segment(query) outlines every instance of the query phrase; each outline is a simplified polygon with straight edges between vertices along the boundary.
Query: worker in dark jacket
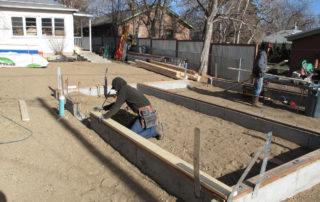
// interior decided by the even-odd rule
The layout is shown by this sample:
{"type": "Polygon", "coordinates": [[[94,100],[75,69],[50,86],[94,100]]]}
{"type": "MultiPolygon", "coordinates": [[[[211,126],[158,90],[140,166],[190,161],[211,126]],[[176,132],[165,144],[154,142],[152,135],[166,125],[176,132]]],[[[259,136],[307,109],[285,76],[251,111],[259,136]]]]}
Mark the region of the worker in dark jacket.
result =
{"type": "Polygon", "coordinates": [[[95,107],[94,110],[110,110],[106,114],[99,117],[99,121],[105,118],[110,118],[118,112],[124,102],[136,113],[138,114],[138,118],[134,122],[130,129],[145,138],[157,137],[159,139],[163,139],[163,130],[162,125],[158,120],[157,122],[156,111],[152,107],[149,101],[143,94],[143,93],[132,87],[128,85],[125,80],[117,76],[112,82],[112,89],[117,90],[117,98],[115,102],[111,104],[107,105],[103,107],[95,107]]]}
{"type": "Polygon", "coordinates": [[[263,84],[263,80],[265,72],[266,74],[267,68],[267,54],[272,46],[271,44],[264,42],[261,45],[260,49],[256,58],[253,69],[253,76],[255,80],[254,83],[253,99],[252,104],[257,107],[258,107],[259,97],[262,90],[263,84]]]}

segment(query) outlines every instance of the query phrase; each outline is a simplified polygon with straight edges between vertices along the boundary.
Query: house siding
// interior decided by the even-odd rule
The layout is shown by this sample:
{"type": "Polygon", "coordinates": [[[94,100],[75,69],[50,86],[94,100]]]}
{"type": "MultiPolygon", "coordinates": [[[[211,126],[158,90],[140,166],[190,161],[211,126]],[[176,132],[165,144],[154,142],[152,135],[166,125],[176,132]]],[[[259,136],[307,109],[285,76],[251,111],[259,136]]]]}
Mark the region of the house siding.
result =
{"type": "Polygon", "coordinates": [[[72,54],[74,49],[74,31],[73,16],[71,12],[65,13],[45,12],[38,10],[21,10],[17,11],[13,10],[4,10],[0,12],[0,35],[1,39],[0,44],[0,49],[10,49],[8,50],[17,49],[26,49],[42,51],[46,56],[46,54],[50,55],[54,53],[52,46],[53,43],[64,44],[63,53],[67,55],[72,54]],[[35,17],[37,24],[37,36],[13,36],[12,30],[11,17],[35,17]],[[42,35],[41,26],[41,18],[64,18],[64,24],[65,36],[48,36],[42,35]]]}
{"type": "MultiPolygon", "coordinates": [[[[138,38],[159,38],[159,31],[160,23],[157,21],[155,25],[156,33],[155,37],[149,36],[148,29],[143,22],[141,18],[143,17],[146,21],[147,16],[145,14],[141,14],[140,16],[135,17],[121,25],[119,25],[118,30],[119,35],[118,36],[120,37],[122,33],[122,27],[126,25],[129,29],[128,30],[128,34],[134,36],[135,36],[135,31],[137,27],[139,27],[138,34],[138,38]]],[[[185,40],[189,40],[190,38],[190,29],[180,22],[177,18],[167,14],[165,18],[164,27],[164,35],[166,34],[166,30],[172,30],[174,31],[173,36],[174,37],[170,39],[185,40]]],[[[112,34],[112,32],[111,31],[105,31],[105,36],[111,36],[108,34],[112,34]]],[[[92,29],[103,29],[102,27],[108,28],[106,27],[108,26],[98,26],[100,27],[95,27],[92,29]]],[[[151,13],[151,17],[155,14],[151,13]]],[[[111,27],[112,26],[107,27],[110,29],[111,27]]],[[[98,33],[101,34],[101,32],[98,33]]],[[[96,37],[98,36],[93,36],[96,37]]]]}
{"type": "Polygon", "coordinates": [[[320,45],[319,47],[320,41],[320,34],[318,34],[312,36],[295,40],[293,40],[293,43],[291,48],[291,52],[290,67],[291,71],[295,71],[301,69],[303,60],[307,60],[308,63],[312,63],[314,66],[315,59],[320,57],[320,45]]]}

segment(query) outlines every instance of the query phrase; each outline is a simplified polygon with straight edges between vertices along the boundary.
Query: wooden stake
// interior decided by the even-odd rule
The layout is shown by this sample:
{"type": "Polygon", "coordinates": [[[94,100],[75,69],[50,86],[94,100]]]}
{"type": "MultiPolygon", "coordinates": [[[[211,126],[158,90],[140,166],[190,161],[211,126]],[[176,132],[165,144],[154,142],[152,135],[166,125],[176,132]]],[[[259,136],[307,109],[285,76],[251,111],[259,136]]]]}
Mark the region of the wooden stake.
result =
{"type": "Polygon", "coordinates": [[[78,87],[77,100],[78,105],[80,102],[80,83],[81,83],[80,80],[78,83],[78,87]]]}
{"type": "Polygon", "coordinates": [[[22,121],[28,121],[30,120],[26,104],[24,100],[19,100],[19,104],[20,108],[22,121]]]}

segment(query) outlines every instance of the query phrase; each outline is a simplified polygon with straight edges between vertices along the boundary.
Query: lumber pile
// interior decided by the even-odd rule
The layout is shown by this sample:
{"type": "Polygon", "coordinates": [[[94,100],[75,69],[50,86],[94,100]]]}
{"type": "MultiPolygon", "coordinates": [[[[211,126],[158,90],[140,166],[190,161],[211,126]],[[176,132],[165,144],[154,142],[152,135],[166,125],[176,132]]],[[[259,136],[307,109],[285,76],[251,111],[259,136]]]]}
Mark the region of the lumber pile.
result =
{"type": "MultiPolygon", "coordinates": [[[[140,60],[135,60],[136,64],[136,66],[161,74],[167,76],[171,78],[178,79],[184,79],[184,69],[181,68],[176,66],[164,63],[154,61],[148,62],[147,62],[140,60]]],[[[188,71],[187,72],[187,79],[193,80],[196,81],[200,81],[201,77],[201,76],[191,70],[190,70],[188,71]]]]}

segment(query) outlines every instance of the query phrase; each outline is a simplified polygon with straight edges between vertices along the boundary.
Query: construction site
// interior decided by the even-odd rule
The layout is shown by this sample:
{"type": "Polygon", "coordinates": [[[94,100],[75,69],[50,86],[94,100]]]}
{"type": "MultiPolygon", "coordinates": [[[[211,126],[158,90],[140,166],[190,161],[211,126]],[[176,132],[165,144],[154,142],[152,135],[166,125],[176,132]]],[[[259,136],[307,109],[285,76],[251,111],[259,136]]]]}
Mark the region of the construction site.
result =
{"type": "MultiPolygon", "coordinates": [[[[106,64],[100,64],[83,61],[77,62],[51,63],[45,68],[1,68],[0,110],[1,114],[1,153],[7,155],[1,155],[0,190],[2,201],[176,201],[180,199],[187,201],[299,201],[316,201],[320,199],[319,182],[320,153],[319,118],[305,115],[305,108],[303,104],[291,106],[271,98],[281,93],[292,100],[301,98],[301,94],[270,87],[268,94],[261,98],[264,107],[259,108],[251,106],[251,97],[242,89],[251,83],[233,82],[229,80],[212,77],[203,78],[191,70],[187,71],[171,64],[153,61],[136,60],[127,64],[116,60],[106,64]],[[112,95],[111,82],[116,77],[122,77],[132,86],[145,94],[152,104],[164,126],[165,136],[163,140],[145,139],[128,129],[136,115],[125,106],[111,119],[97,120],[101,112],[92,111],[94,107],[114,102],[116,98],[111,95],[106,101],[105,89],[112,95]],[[61,95],[65,96],[65,108],[62,115],[58,100],[61,95]],[[110,83],[105,83],[106,75],[110,83]]],[[[302,101],[307,102],[305,93],[302,101]]]]}
{"type": "Polygon", "coordinates": [[[307,18],[311,1],[199,1],[192,2],[163,1],[104,1],[0,0],[0,36],[0,154],[0,202],[59,201],[117,201],[258,202],[309,202],[320,201],[320,54],[319,50],[320,28],[316,28],[318,20],[307,18]]]}

